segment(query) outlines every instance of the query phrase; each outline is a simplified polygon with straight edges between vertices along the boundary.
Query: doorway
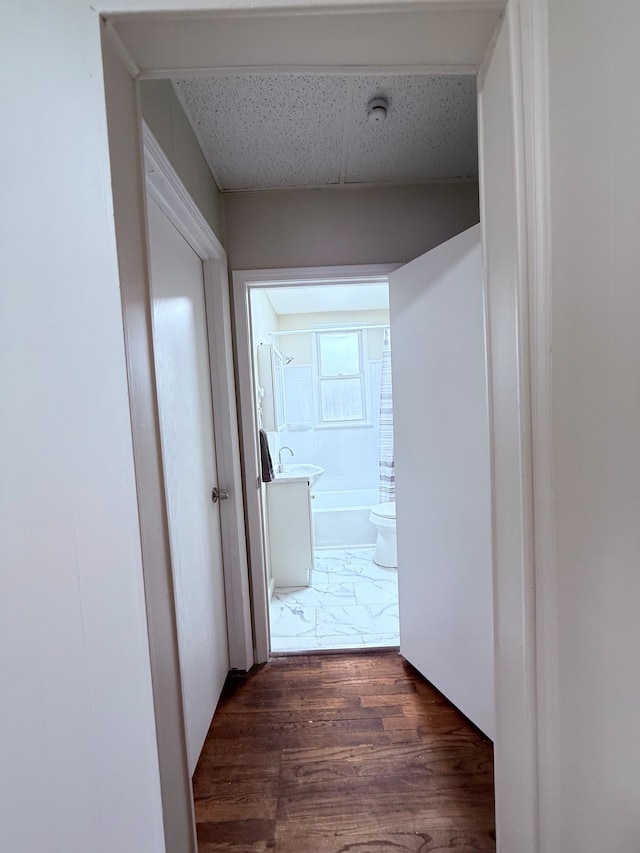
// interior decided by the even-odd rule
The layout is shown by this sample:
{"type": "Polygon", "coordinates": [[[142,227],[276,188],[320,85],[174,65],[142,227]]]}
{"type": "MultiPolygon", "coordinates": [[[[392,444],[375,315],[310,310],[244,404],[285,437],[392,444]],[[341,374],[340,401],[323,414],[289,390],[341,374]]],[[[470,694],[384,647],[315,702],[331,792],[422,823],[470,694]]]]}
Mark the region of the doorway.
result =
{"type": "MultiPolygon", "coordinates": [[[[262,467],[261,505],[267,591],[269,598],[270,647],[272,653],[390,647],[399,645],[397,574],[397,557],[376,547],[378,517],[390,525],[394,489],[388,284],[384,281],[312,284],[302,280],[287,287],[275,285],[249,289],[249,312],[256,423],[262,430],[270,462],[262,467]]],[[[392,539],[385,527],[384,541],[392,539]]]]}
{"type": "Polygon", "coordinates": [[[154,353],[173,572],[173,582],[189,766],[193,773],[229,668],[220,505],[207,499],[218,484],[216,448],[212,417],[213,407],[209,369],[209,343],[207,334],[202,261],[156,203],[148,197],[148,211],[154,353]]]}
{"type": "MultiPolygon", "coordinates": [[[[398,631],[400,651],[485,733],[495,736],[489,454],[483,283],[479,226],[475,226],[397,270],[285,270],[234,273],[234,292],[246,483],[261,475],[257,431],[266,400],[254,368],[262,347],[274,348],[270,340],[297,339],[304,331],[304,321],[297,317],[278,335],[279,322],[266,294],[279,286],[283,295],[304,280],[321,295],[327,281],[366,284],[373,273],[389,286],[391,335],[396,341],[393,363],[393,421],[398,443],[391,461],[397,495],[392,522],[397,522],[395,560],[394,575],[392,589],[386,569],[375,565],[377,550],[354,555],[352,570],[341,552],[328,556],[337,576],[349,579],[370,571],[375,588],[344,588],[343,595],[373,595],[398,631]],[[254,335],[252,339],[249,316],[259,304],[263,310],[255,310],[254,335]]],[[[301,591],[328,566],[320,552],[302,574],[290,575],[303,566],[291,545],[290,529],[303,530],[305,517],[295,520],[291,506],[281,501],[285,485],[266,483],[262,470],[262,485],[247,506],[249,533],[254,529],[252,571],[255,609],[264,607],[266,626],[275,615],[276,630],[271,629],[272,643],[286,651],[299,650],[304,641],[313,648],[346,648],[358,629],[348,622],[350,606],[359,614],[359,605],[329,605],[326,616],[313,609],[314,591],[301,591]],[[327,620],[344,620],[336,641],[327,620]],[[302,637],[287,637],[287,620],[302,637]],[[283,571],[284,582],[270,583],[271,576],[280,577],[283,571]],[[293,598],[291,616],[286,601],[293,598]],[[277,562],[269,565],[270,551],[277,562]]],[[[277,465],[293,450],[281,437],[288,427],[283,413],[282,423],[270,420],[267,426],[277,465]]],[[[369,635],[380,644],[398,645],[397,634],[383,634],[372,625],[369,635]]],[[[308,411],[297,414],[319,420],[318,392],[308,411]]],[[[332,464],[322,456],[300,460],[314,464],[323,475],[323,465],[332,464]]],[[[306,482],[296,505],[311,505],[306,482]]],[[[365,511],[370,523],[380,509],[381,504],[365,511]]],[[[339,519],[332,513],[333,535],[340,535],[339,519]]],[[[265,627],[262,643],[269,649],[269,627],[265,627]]],[[[322,331],[311,329],[306,334],[317,339],[322,331]]],[[[340,477],[340,463],[331,476],[340,477]]],[[[316,384],[322,374],[316,369],[316,384]]]]}

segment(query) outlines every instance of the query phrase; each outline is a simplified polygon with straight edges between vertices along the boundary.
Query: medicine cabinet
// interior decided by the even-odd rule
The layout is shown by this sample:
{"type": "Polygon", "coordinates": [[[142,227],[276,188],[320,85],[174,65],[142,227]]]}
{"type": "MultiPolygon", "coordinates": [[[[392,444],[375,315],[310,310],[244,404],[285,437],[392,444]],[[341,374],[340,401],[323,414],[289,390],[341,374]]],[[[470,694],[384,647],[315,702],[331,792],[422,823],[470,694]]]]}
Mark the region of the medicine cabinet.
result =
{"type": "Polygon", "coordinates": [[[268,432],[281,431],[286,427],[284,383],[284,360],[282,355],[274,344],[259,344],[257,348],[258,354],[258,376],[261,389],[261,399],[257,402],[262,411],[262,428],[268,432]]]}

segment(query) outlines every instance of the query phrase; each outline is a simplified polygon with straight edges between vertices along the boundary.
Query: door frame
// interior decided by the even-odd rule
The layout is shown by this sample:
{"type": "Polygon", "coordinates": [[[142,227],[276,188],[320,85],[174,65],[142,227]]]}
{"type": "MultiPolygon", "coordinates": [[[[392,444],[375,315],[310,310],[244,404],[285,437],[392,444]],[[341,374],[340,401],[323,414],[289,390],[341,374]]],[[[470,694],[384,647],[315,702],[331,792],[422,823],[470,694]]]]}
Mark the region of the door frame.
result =
{"type": "Polygon", "coordinates": [[[226,357],[231,348],[231,320],[226,252],[197,206],[147,124],[142,119],[142,134],[146,190],[151,197],[202,261],[209,360],[209,372],[214,413],[213,420],[219,486],[229,489],[229,500],[219,502],[226,612],[234,615],[227,623],[229,662],[230,669],[246,671],[254,664],[244,513],[242,491],[233,485],[241,483],[236,394],[233,366],[226,357]]]}
{"type": "MultiPolygon", "coordinates": [[[[512,288],[517,310],[488,324],[490,345],[495,336],[509,344],[518,380],[516,392],[510,390],[502,429],[515,448],[515,463],[497,484],[495,460],[504,451],[499,442],[492,442],[492,498],[499,486],[501,503],[513,505],[518,530],[510,531],[494,519],[494,542],[506,537],[516,540],[509,561],[494,560],[497,727],[495,758],[498,849],[532,853],[554,845],[553,790],[558,783],[557,728],[558,683],[556,654],[555,567],[552,515],[553,500],[551,434],[550,214],[550,192],[547,60],[547,6],[545,0],[452,0],[418,0],[399,5],[398,16],[406,9],[430,7],[472,11],[483,4],[504,9],[499,27],[506,28],[509,47],[508,69],[503,73],[511,89],[508,99],[513,117],[518,262],[513,270],[512,288]],[[545,778],[546,799],[540,800],[539,779],[545,778]]],[[[175,624],[162,592],[166,587],[167,520],[161,503],[162,485],[158,478],[157,405],[148,381],[154,370],[149,361],[150,316],[145,294],[149,280],[143,228],[144,182],[141,172],[140,106],[136,81],[142,77],[172,76],[157,68],[140,70],[113,28],[108,0],[98,0],[102,11],[105,81],[117,243],[121,283],[144,574],[167,852],[184,853],[195,849],[195,839],[186,835],[187,808],[169,796],[172,786],[191,787],[181,757],[181,730],[175,702],[180,679],[175,674],[175,624]]],[[[348,13],[354,6],[340,5],[319,8],[299,0],[285,9],[275,0],[267,12],[246,0],[224,0],[206,0],[207,10],[231,14],[321,15],[327,8],[348,13]]],[[[361,12],[394,11],[394,4],[356,3],[361,12]]],[[[167,5],[159,0],[147,0],[145,14],[167,5]]],[[[490,405],[496,391],[490,376],[490,405]]],[[[174,0],[174,8],[186,7],[184,0],[174,0]]],[[[486,50],[490,57],[495,41],[486,50]]]]}
{"type": "Polygon", "coordinates": [[[267,577],[267,562],[264,550],[264,518],[258,448],[258,432],[254,380],[256,368],[254,358],[249,296],[251,290],[267,290],[274,287],[313,286],[347,284],[387,283],[389,274],[398,268],[399,264],[361,265],[245,270],[236,270],[232,272],[233,292],[233,305],[242,448],[242,473],[245,492],[245,509],[251,583],[251,597],[254,625],[256,664],[268,660],[270,652],[269,593],[267,577]]]}

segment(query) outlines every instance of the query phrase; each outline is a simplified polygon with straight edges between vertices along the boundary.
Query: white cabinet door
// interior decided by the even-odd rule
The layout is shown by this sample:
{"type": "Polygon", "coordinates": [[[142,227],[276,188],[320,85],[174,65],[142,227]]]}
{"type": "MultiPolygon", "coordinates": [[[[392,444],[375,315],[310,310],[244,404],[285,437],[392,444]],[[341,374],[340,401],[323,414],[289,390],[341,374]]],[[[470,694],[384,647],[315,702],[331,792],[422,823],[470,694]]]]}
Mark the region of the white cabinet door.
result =
{"type": "Polygon", "coordinates": [[[268,529],[272,576],[276,587],[308,586],[314,561],[313,534],[310,485],[308,481],[294,480],[288,482],[276,481],[266,484],[268,511],[268,529]]]}
{"type": "Polygon", "coordinates": [[[390,277],[390,308],[393,356],[392,363],[400,612],[400,644],[402,654],[488,736],[494,738],[495,724],[494,696],[490,478],[482,265],[479,226],[475,226],[394,272],[390,277]]]}
{"type": "Polygon", "coordinates": [[[212,488],[217,485],[217,477],[202,262],[155,203],[149,197],[148,208],[153,316],[153,339],[166,495],[168,508],[171,554],[190,772],[194,770],[229,668],[219,506],[211,501],[212,488]]]}

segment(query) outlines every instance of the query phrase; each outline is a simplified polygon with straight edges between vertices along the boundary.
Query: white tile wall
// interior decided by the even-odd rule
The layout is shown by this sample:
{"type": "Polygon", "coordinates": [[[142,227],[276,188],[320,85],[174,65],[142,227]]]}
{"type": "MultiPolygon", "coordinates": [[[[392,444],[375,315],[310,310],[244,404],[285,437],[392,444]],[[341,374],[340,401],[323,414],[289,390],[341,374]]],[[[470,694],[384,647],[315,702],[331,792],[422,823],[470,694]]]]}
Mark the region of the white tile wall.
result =
{"type": "MultiPolygon", "coordinates": [[[[369,362],[370,378],[370,406],[371,426],[364,427],[326,428],[301,430],[288,428],[277,436],[280,444],[292,447],[296,460],[321,465],[325,470],[314,491],[346,491],[356,489],[377,489],[379,482],[379,407],[381,362],[369,362]]],[[[298,424],[314,418],[311,386],[313,369],[309,366],[287,366],[285,370],[285,395],[287,402],[287,421],[292,424],[298,424]]]]}

